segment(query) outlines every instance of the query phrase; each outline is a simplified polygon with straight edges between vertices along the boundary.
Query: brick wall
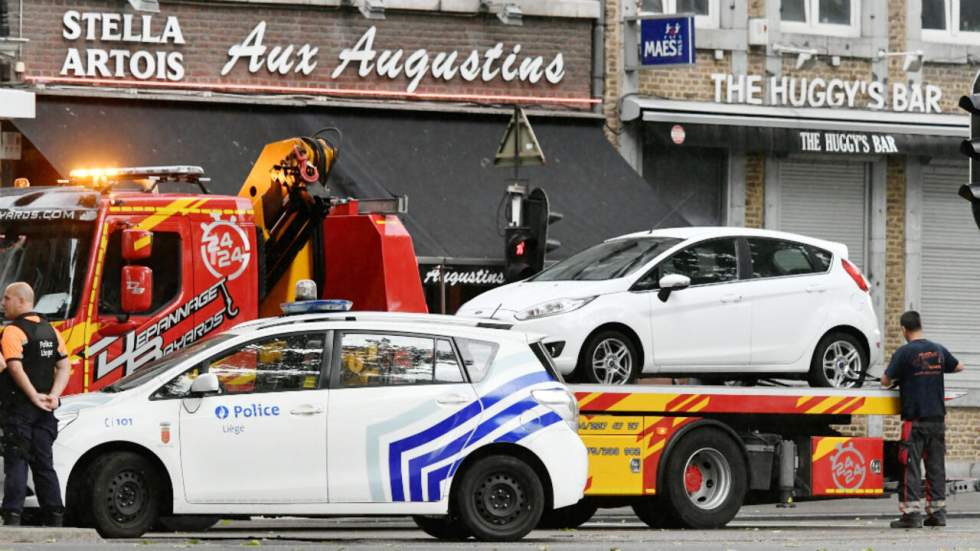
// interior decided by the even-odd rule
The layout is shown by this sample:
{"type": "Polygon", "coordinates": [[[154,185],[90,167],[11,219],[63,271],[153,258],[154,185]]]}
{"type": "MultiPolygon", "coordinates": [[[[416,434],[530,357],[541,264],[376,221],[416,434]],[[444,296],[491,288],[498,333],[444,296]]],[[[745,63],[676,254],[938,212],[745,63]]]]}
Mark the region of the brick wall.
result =
{"type": "Polygon", "coordinates": [[[765,201],[764,197],[765,185],[765,156],[761,154],[750,154],[746,156],[745,185],[745,226],[751,228],[762,228],[764,224],[764,207],[765,201]]]}
{"type": "MultiPolygon", "coordinates": [[[[82,38],[70,41],[62,36],[65,11],[132,13],[120,0],[81,0],[67,3],[62,0],[35,0],[24,3],[24,35],[30,39],[24,53],[28,77],[59,77],[69,48],[78,48],[87,66],[86,49],[103,49],[181,53],[186,74],[183,84],[209,83],[354,89],[368,91],[405,92],[409,82],[404,70],[394,80],[373,73],[361,78],[353,62],[336,78],[332,77],[341,49],[353,47],[370,27],[376,27],[374,51],[403,49],[401,64],[417,49],[427,49],[431,66],[438,52],[458,52],[457,69],[473,49],[480,55],[500,42],[504,53],[496,65],[498,69],[517,43],[521,46],[515,65],[527,57],[542,56],[545,68],[560,51],[564,59],[565,75],[556,85],[543,78],[537,83],[505,81],[498,76],[485,83],[480,77],[469,83],[458,74],[448,82],[428,75],[422,79],[417,92],[460,94],[496,94],[583,98],[591,96],[592,20],[582,19],[525,17],[523,26],[502,25],[494,15],[462,15],[391,12],[385,20],[367,20],[354,9],[223,3],[161,2],[161,13],[152,16],[152,34],[160,35],[168,16],[176,16],[186,44],[132,44],[116,41],[86,40],[84,20],[82,38]],[[261,20],[267,23],[263,43],[269,55],[275,46],[300,48],[305,44],[318,48],[316,69],[308,76],[292,71],[283,75],[269,71],[265,66],[252,74],[248,69],[248,58],[242,58],[226,77],[219,74],[229,59],[228,48],[245,40],[261,20]]],[[[101,35],[101,26],[96,25],[96,33],[101,35]]],[[[127,67],[125,78],[132,79],[127,67]]]]}
{"type": "Polygon", "coordinates": [[[618,100],[620,96],[621,84],[619,77],[621,62],[622,27],[619,22],[620,0],[607,0],[604,5],[605,27],[605,43],[604,47],[605,59],[605,79],[603,111],[606,118],[605,134],[611,143],[618,146],[618,134],[621,128],[618,112],[618,100]]]}
{"type": "Polygon", "coordinates": [[[906,168],[905,159],[901,157],[887,157],[886,226],[886,264],[885,287],[886,317],[884,325],[884,340],[886,361],[897,347],[903,344],[899,322],[899,318],[905,307],[905,254],[906,168]]]}

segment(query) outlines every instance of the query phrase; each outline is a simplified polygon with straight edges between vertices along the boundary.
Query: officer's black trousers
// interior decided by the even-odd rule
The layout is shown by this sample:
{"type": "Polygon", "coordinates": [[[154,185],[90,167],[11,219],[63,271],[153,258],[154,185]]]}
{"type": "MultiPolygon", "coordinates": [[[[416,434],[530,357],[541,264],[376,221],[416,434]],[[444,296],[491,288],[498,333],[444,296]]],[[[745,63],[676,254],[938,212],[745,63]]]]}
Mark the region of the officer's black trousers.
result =
{"type": "Polygon", "coordinates": [[[28,465],[33,473],[34,487],[40,505],[44,510],[61,511],[63,507],[58,479],[53,466],[53,456],[52,447],[57,435],[57,421],[52,412],[42,410],[30,404],[10,404],[4,406],[0,414],[0,419],[4,432],[4,493],[2,505],[2,511],[20,512],[23,508],[26,495],[28,465]]]}
{"type": "Polygon", "coordinates": [[[923,496],[921,463],[925,464],[925,485],[926,513],[945,514],[945,425],[943,417],[935,419],[903,420],[899,454],[899,458],[904,467],[903,477],[899,482],[899,491],[900,511],[904,513],[921,512],[921,500],[923,496]]]}

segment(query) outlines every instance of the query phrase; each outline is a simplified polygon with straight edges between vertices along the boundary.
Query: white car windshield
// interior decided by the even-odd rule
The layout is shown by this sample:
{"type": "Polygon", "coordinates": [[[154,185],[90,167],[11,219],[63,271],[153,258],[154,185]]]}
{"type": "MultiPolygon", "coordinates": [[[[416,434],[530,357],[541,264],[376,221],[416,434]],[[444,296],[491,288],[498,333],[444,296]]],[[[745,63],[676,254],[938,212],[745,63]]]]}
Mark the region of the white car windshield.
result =
{"type": "Polygon", "coordinates": [[[661,237],[635,237],[606,241],[583,251],[548,268],[528,280],[531,281],[561,281],[574,280],[591,281],[612,279],[626,276],[639,269],[671,247],[680,242],[680,239],[661,237]]]}

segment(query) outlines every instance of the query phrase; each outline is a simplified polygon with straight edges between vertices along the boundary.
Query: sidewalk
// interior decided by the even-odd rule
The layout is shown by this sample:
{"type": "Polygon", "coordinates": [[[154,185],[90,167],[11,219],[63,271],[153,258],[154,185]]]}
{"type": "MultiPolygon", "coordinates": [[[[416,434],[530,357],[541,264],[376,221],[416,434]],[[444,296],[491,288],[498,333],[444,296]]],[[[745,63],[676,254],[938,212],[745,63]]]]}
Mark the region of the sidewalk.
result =
{"type": "Polygon", "coordinates": [[[35,527],[26,526],[18,527],[6,527],[0,526],[0,544],[26,543],[31,544],[62,543],[99,543],[103,541],[94,529],[35,527]]]}
{"type": "MultiPolygon", "coordinates": [[[[852,519],[856,517],[871,518],[890,518],[898,515],[897,499],[894,495],[886,498],[846,499],[835,499],[797,503],[795,507],[781,508],[774,505],[748,505],[743,507],[736,518],[745,520],[758,519],[772,519],[776,518],[788,520],[800,518],[852,519]]],[[[949,495],[946,501],[947,515],[952,518],[980,518],[980,492],[949,495]]]]}

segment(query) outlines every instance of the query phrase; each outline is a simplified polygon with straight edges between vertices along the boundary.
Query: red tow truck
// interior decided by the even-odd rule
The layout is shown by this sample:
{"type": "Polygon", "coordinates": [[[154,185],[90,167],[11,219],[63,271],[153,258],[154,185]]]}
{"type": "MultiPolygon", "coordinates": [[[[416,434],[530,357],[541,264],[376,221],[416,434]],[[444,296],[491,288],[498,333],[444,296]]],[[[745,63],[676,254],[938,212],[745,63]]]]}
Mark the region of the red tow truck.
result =
{"type": "Polygon", "coordinates": [[[326,139],[304,136],[266,145],[237,197],[209,194],[203,170],[193,166],[92,169],[73,170],[67,185],[12,188],[0,190],[0,288],[15,281],[27,281],[36,291],[36,308],[59,328],[70,352],[72,371],[67,394],[96,390],[170,352],[237,323],[279,313],[279,304],[290,301],[296,281],[314,279],[323,297],[352,300],[354,309],[427,312],[411,238],[398,218],[398,199],[364,202],[328,197],[325,185],[337,153],[326,139]],[[164,187],[191,187],[190,192],[164,193],[164,187]]]}

